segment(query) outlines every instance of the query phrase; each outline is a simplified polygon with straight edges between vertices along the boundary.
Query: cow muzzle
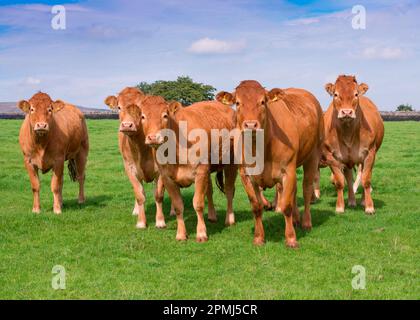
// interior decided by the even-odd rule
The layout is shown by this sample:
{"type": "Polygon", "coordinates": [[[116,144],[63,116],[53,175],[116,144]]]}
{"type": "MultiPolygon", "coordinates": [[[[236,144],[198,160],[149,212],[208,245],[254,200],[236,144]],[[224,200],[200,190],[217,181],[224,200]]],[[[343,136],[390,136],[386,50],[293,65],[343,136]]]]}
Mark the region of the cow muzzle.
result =
{"type": "Polygon", "coordinates": [[[159,134],[150,134],[148,135],[147,135],[145,140],[145,144],[151,147],[157,148],[158,147],[163,144],[164,140],[164,138],[159,134]]]}
{"type": "Polygon", "coordinates": [[[356,114],[354,110],[352,109],[340,109],[338,115],[338,119],[344,119],[348,120],[350,119],[354,119],[356,118],[356,114]]]}
{"type": "Polygon", "coordinates": [[[44,122],[37,122],[34,127],[34,130],[37,135],[44,135],[49,132],[49,127],[48,123],[44,122]]]}
{"type": "Polygon", "coordinates": [[[261,128],[259,121],[253,120],[245,120],[247,121],[243,121],[242,125],[242,129],[244,130],[248,130],[255,131],[261,128]]]}
{"type": "Polygon", "coordinates": [[[130,135],[136,132],[137,130],[136,126],[135,125],[133,122],[121,122],[119,131],[125,134],[130,135]]]}

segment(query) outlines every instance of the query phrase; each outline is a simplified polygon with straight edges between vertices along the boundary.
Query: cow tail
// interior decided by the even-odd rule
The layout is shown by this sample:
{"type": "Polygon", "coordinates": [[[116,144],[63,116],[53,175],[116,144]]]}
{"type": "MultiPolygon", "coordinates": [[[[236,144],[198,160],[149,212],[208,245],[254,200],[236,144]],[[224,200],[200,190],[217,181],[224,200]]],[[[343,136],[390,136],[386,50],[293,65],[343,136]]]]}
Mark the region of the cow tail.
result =
{"type": "Polygon", "coordinates": [[[68,162],[68,167],[70,179],[74,182],[77,181],[77,172],[76,161],[74,159],[70,159],[68,162]]]}
{"type": "Polygon", "coordinates": [[[216,174],[216,176],[215,181],[218,188],[222,193],[225,193],[224,176],[223,171],[218,171],[216,174]]]}

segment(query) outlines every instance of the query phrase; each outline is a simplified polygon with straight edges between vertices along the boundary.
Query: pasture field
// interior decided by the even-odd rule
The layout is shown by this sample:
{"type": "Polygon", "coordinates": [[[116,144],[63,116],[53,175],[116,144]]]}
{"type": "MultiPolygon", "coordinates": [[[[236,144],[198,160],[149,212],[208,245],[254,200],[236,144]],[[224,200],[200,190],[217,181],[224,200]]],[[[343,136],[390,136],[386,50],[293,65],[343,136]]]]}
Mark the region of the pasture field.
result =
{"type": "MultiPolygon", "coordinates": [[[[125,175],[117,141],[118,120],[89,120],[90,150],[87,171],[86,190],[87,202],[83,205],[77,205],[77,184],[71,182],[66,172],[63,195],[64,200],[63,215],[57,216],[52,213],[52,194],[50,190],[50,173],[41,177],[41,215],[31,214],[32,194],[18,143],[18,133],[21,121],[0,120],[0,299],[323,299],[420,299],[420,123],[411,122],[387,123],[384,143],[378,155],[373,175],[373,193],[376,209],[376,216],[366,216],[362,208],[348,209],[341,215],[335,214],[335,191],[329,180],[329,169],[324,169],[321,174],[322,199],[312,206],[313,231],[307,232],[296,229],[300,248],[295,250],[284,247],[284,218],[275,212],[265,212],[264,217],[267,244],[262,247],[252,246],[253,219],[248,200],[238,178],[235,205],[237,225],[229,228],[224,227],[225,197],[215,188],[214,196],[219,219],[216,224],[207,223],[209,242],[202,244],[195,243],[196,216],[192,206],[193,188],[183,190],[186,224],[190,239],[185,243],[175,242],[176,222],[174,217],[169,217],[169,199],[165,196],[166,230],[157,230],[154,226],[154,203],[151,184],[146,185],[148,230],[135,230],[135,218],[131,213],[134,201],[131,187],[125,175]],[[60,264],[66,269],[66,290],[53,290],[51,286],[52,267],[60,264]],[[363,265],[366,271],[366,290],[352,290],[352,267],[356,265],[363,265]]],[[[299,170],[299,205],[302,210],[301,174],[299,170]]],[[[270,190],[265,193],[272,199],[274,192],[270,190]]]]}

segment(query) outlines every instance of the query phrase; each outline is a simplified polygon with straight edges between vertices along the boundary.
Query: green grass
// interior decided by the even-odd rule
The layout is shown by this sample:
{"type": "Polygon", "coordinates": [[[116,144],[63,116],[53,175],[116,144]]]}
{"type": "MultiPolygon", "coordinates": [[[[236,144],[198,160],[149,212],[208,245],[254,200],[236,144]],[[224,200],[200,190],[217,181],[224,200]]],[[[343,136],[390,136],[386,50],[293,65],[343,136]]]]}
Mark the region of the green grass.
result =
{"type": "MultiPolygon", "coordinates": [[[[167,230],[154,229],[154,204],[151,185],[146,185],[148,230],[135,230],[135,218],[131,214],[133,203],[132,190],[123,170],[122,160],[117,147],[117,121],[88,121],[91,149],[88,163],[86,188],[87,204],[79,206],[76,200],[78,187],[66,175],[63,194],[64,202],[63,215],[57,216],[52,213],[52,195],[49,187],[51,174],[42,176],[41,189],[42,215],[31,214],[32,194],[18,143],[18,132],[21,121],[1,120],[0,128],[0,299],[7,299],[217,299],[230,298],[253,299],[381,299],[420,298],[420,168],[420,123],[387,123],[384,144],[378,155],[373,177],[374,199],[377,211],[375,216],[366,216],[360,206],[356,209],[347,209],[344,215],[335,215],[335,192],[329,181],[329,170],[323,170],[321,183],[322,199],[312,207],[313,230],[309,232],[297,231],[300,250],[291,250],[284,247],[284,220],[281,215],[271,212],[263,214],[267,244],[261,248],[252,245],[253,221],[249,203],[238,178],[235,205],[237,224],[230,228],[224,227],[225,200],[221,192],[215,191],[215,201],[219,216],[218,224],[208,224],[209,243],[202,244],[194,243],[196,219],[191,201],[193,188],[184,189],[185,217],[190,240],[185,243],[175,242],[176,220],[167,214],[167,230]],[[52,269],[54,265],[63,265],[66,269],[66,290],[51,289],[52,269]],[[350,272],[355,264],[366,267],[366,290],[352,290],[351,282],[355,275],[350,272]]],[[[169,201],[165,196],[165,212],[169,213],[169,201]]],[[[298,201],[302,210],[301,187],[298,201]]],[[[266,194],[271,198],[274,192],[270,191],[266,194]]]]}

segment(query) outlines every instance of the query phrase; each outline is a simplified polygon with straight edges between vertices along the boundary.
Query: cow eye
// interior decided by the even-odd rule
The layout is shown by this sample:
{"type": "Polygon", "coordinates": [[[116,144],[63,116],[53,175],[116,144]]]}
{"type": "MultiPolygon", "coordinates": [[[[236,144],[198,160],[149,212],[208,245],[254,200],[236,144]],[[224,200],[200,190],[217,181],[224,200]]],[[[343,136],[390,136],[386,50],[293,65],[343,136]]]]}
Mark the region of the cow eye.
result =
{"type": "Polygon", "coordinates": [[[334,93],[334,97],[337,98],[338,97],[338,93],[334,93]]]}
{"type": "Polygon", "coordinates": [[[164,113],[163,116],[164,119],[168,119],[168,114],[164,113]]]}
{"type": "Polygon", "coordinates": [[[34,108],[30,108],[30,112],[33,113],[35,111],[34,108]]]}
{"type": "Polygon", "coordinates": [[[355,93],[355,97],[358,97],[360,95],[357,93],[355,93]]]}
{"type": "Polygon", "coordinates": [[[52,109],[50,107],[48,110],[48,113],[52,113],[52,109]]]}
{"type": "Polygon", "coordinates": [[[145,120],[146,118],[143,114],[141,117],[141,120],[145,120]]]}

